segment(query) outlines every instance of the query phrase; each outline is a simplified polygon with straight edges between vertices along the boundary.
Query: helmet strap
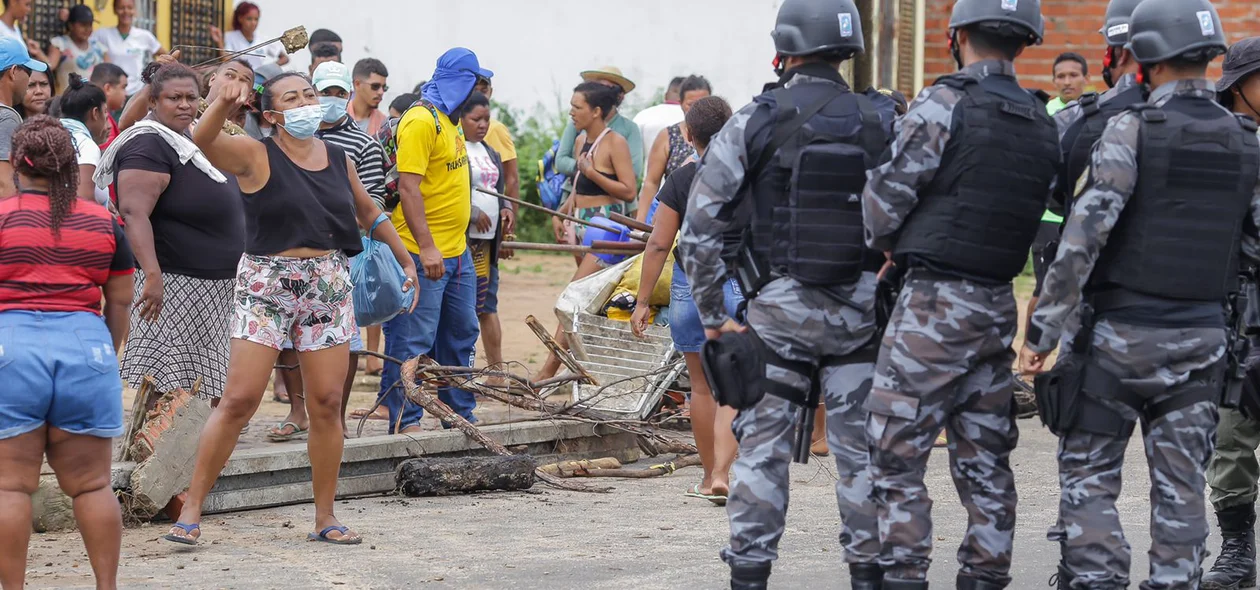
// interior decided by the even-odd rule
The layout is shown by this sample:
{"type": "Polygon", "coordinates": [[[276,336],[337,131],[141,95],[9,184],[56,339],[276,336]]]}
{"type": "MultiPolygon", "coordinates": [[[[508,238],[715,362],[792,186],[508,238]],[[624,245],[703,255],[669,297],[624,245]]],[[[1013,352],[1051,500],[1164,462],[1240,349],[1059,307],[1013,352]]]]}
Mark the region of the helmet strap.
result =
{"type": "Polygon", "coordinates": [[[781,77],[785,74],[785,65],[786,59],[780,54],[776,54],[776,55],[772,62],[773,70],[776,76],[781,77]]]}

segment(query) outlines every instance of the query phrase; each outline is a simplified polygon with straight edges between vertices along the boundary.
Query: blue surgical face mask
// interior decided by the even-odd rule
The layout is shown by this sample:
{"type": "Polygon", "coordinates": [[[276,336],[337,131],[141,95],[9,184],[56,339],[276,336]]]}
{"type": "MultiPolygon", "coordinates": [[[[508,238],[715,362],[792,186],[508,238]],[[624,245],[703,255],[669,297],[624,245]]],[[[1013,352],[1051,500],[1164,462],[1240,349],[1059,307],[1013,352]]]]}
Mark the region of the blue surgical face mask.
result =
{"type": "Polygon", "coordinates": [[[285,117],[282,126],[290,135],[297,139],[305,139],[313,137],[318,129],[323,117],[324,107],[318,104],[293,108],[280,113],[285,117]]]}
{"type": "Polygon", "coordinates": [[[322,96],[319,98],[323,111],[323,116],[322,120],[324,123],[331,124],[338,122],[346,115],[347,111],[348,99],[329,96],[322,96]]]}

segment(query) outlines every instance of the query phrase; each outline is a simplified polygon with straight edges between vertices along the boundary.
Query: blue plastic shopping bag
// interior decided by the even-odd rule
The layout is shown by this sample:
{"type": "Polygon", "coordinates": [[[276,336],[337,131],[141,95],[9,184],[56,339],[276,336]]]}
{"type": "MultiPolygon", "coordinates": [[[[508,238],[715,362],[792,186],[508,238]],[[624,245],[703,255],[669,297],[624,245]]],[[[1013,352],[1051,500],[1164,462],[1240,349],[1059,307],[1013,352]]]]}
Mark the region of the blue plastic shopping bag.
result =
{"type": "Polygon", "coordinates": [[[382,214],[374,223],[366,236],[362,237],[363,251],[350,260],[350,274],[353,287],[353,302],[356,320],[360,327],[384,323],[407,309],[410,305],[414,293],[402,291],[406,278],[402,268],[387,245],[371,237],[378,225],[388,218],[382,214]]]}

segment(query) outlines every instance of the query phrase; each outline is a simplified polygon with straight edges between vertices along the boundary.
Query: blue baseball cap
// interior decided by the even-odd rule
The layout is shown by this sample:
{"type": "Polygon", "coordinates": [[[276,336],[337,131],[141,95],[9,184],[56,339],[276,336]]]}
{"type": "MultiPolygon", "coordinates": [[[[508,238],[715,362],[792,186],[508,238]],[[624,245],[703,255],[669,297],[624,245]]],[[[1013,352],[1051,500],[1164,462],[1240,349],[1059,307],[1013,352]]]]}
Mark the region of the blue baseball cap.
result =
{"type": "Polygon", "coordinates": [[[36,72],[46,72],[48,68],[43,62],[32,59],[25,44],[17,38],[8,36],[0,36],[0,72],[16,66],[22,66],[36,72]]]}

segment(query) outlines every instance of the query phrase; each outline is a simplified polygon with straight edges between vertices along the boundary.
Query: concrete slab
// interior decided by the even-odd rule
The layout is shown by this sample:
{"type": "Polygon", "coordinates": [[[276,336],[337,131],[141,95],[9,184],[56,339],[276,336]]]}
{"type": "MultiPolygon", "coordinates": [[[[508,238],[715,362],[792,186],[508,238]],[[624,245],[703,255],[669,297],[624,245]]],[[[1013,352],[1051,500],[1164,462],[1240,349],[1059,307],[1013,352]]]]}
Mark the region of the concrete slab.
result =
{"type": "MultiPolygon", "coordinates": [[[[268,507],[312,501],[309,457],[303,448],[287,447],[244,450],[234,453],[208,497],[203,510],[208,514],[268,507]]],[[[389,492],[395,490],[395,472],[400,462],[413,457],[447,457],[485,455],[489,453],[459,431],[427,431],[419,434],[368,437],[346,441],[337,496],[341,498],[389,492]]],[[[481,429],[486,435],[518,454],[530,454],[540,464],[561,461],[613,457],[624,463],[638,460],[640,455],[635,436],[606,427],[572,422],[528,422],[489,426],[481,429]]]]}

